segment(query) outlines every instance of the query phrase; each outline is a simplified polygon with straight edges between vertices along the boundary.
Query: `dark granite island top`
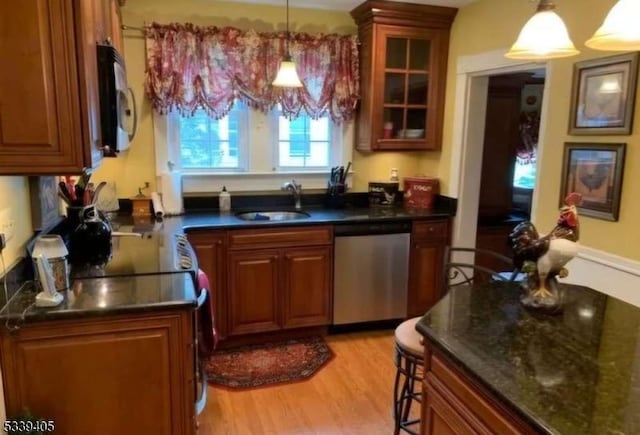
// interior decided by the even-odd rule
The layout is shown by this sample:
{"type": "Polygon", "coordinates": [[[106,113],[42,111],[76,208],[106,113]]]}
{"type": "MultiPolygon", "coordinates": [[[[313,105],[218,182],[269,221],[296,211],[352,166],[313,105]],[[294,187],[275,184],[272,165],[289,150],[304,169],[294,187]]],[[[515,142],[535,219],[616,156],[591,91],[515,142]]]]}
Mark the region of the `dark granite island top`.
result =
{"type": "Polygon", "coordinates": [[[82,279],[73,280],[70,289],[62,293],[66,299],[57,307],[36,307],[34,303],[38,288],[36,283],[28,282],[14,295],[0,312],[0,319],[8,324],[17,326],[22,323],[133,313],[173,309],[190,309],[196,307],[197,301],[195,289],[191,275],[186,273],[82,279]]]}
{"type": "Polygon", "coordinates": [[[640,434],[640,309],[614,298],[584,287],[563,285],[566,301],[564,313],[557,316],[534,316],[519,304],[520,291],[516,284],[492,284],[483,286],[454,288],[418,322],[416,329],[426,337],[428,343],[456,363],[463,372],[484,387],[503,404],[530,424],[538,432],[555,434],[640,434]]]}

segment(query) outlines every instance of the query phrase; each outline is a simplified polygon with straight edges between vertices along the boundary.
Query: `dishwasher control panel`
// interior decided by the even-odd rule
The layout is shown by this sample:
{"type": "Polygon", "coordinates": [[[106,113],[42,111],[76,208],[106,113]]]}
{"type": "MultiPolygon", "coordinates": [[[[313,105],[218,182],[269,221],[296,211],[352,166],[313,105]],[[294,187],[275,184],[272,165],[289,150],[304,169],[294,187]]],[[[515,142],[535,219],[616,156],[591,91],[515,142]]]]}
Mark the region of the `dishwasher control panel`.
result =
{"type": "Polygon", "coordinates": [[[407,233],[411,232],[412,225],[410,221],[400,222],[394,221],[396,222],[384,222],[360,223],[338,224],[334,225],[334,237],[363,235],[388,234],[407,233]]]}

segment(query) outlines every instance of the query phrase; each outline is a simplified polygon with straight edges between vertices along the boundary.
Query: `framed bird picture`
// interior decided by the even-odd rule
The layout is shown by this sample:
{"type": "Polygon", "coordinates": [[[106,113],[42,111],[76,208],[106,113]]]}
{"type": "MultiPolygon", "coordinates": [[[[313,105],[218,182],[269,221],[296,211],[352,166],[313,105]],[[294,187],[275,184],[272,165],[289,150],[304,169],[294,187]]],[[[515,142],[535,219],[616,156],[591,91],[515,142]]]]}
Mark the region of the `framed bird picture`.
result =
{"type": "Polygon", "coordinates": [[[569,135],[631,135],[638,73],[639,52],[625,54],[583,61],[574,64],[574,69],[570,115],[569,135]]]}
{"type": "Polygon", "coordinates": [[[611,221],[617,221],[619,213],[626,145],[625,143],[586,143],[566,142],[564,151],[562,180],[561,181],[560,203],[561,207],[563,199],[571,192],[579,192],[582,196],[582,201],[578,208],[579,215],[588,216],[611,221]]]}

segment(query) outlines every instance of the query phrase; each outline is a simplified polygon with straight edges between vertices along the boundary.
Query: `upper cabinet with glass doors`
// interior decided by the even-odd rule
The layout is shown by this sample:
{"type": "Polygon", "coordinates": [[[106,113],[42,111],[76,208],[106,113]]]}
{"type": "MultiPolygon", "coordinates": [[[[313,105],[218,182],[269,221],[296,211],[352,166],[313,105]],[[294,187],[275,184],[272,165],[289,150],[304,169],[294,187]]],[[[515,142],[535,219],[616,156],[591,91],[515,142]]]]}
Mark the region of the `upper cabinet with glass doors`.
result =
{"type": "Polygon", "coordinates": [[[441,148],[447,62],[450,26],[458,9],[378,0],[368,0],[350,12],[359,27],[360,49],[361,96],[358,119],[356,148],[363,151],[392,150],[437,150],[441,148]]]}

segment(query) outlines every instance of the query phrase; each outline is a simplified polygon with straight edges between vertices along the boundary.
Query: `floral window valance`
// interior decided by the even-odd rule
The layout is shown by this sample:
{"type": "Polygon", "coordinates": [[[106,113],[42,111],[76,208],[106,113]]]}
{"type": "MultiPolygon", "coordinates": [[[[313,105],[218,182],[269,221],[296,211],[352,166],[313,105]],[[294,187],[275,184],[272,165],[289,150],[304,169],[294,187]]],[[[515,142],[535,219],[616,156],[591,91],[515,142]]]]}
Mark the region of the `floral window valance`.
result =
{"type": "Polygon", "coordinates": [[[251,30],[245,31],[236,28],[200,27],[190,24],[178,24],[162,25],[154,23],[146,26],[147,59],[145,90],[155,109],[162,114],[175,110],[184,115],[192,114],[196,109],[202,109],[217,119],[226,115],[237,98],[252,107],[267,112],[280,103],[285,116],[295,119],[303,110],[314,119],[328,115],[337,123],[353,120],[359,94],[359,72],[357,38],[352,35],[312,35],[301,33],[290,33],[289,49],[304,87],[295,89],[276,88],[271,85],[286,51],[287,33],[259,33],[251,30]]]}

